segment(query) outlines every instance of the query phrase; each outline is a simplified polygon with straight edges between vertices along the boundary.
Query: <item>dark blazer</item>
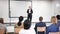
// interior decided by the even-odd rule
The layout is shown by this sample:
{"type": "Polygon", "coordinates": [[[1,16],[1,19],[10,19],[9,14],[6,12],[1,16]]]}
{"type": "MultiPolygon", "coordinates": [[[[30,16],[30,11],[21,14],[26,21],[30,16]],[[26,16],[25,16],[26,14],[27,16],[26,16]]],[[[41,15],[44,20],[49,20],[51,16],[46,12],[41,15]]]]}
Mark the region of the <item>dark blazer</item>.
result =
{"type": "Polygon", "coordinates": [[[46,27],[46,24],[44,22],[40,22],[36,24],[34,29],[35,29],[36,34],[38,33],[39,34],[45,34],[45,32],[37,32],[37,27],[46,27]]]}
{"type": "Polygon", "coordinates": [[[28,14],[32,14],[33,12],[32,8],[31,10],[31,13],[29,13],[29,8],[27,11],[28,14]]]}

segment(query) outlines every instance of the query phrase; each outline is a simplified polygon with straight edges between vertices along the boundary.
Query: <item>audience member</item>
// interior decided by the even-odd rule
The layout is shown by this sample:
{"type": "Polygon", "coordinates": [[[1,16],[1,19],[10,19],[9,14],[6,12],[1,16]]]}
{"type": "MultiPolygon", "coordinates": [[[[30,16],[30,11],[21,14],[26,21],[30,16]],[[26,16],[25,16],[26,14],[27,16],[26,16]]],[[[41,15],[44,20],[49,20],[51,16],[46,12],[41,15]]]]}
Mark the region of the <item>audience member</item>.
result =
{"type": "Polygon", "coordinates": [[[41,17],[43,16],[39,17],[39,20],[40,22],[36,24],[34,30],[35,28],[36,34],[38,33],[39,34],[45,34],[45,32],[37,32],[37,27],[46,27],[46,25],[43,21],[42,23],[43,19],[43,17],[41,17]]]}
{"type": "Polygon", "coordinates": [[[6,27],[7,26],[1,23],[0,24],[0,29],[4,29],[5,31],[5,33],[3,34],[6,34],[6,29],[7,31],[6,27]]]}
{"type": "Polygon", "coordinates": [[[58,26],[57,25],[57,18],[54,16],[52,16],[51,19],[52,24],[46,28],[46,34],[49,34],[49,32],[58,32],[59,30],[58,26]]]}
{"type": "Polygon", "coordinates": [[[23,29],[18,33],[21,34],[35,34],[34,30],[30,29],[30,21],[29,20],[25,20],[24,23],[24,29],[23,29]]]}
{"type": "Polygon", "coordinates": [[[60,15],[55,16],[57,17],[57,23],[58,21],[57,25],[59,26],[59,32],[60,30],[60,15]]]}
{"type": "Polygon", "coordinates": [[[15,23],[15,27],[23,27],[23,22],[22,24],[23,18],[23,16],[21,16],[19,17],[19,21],[16,25],[15,23]]]}

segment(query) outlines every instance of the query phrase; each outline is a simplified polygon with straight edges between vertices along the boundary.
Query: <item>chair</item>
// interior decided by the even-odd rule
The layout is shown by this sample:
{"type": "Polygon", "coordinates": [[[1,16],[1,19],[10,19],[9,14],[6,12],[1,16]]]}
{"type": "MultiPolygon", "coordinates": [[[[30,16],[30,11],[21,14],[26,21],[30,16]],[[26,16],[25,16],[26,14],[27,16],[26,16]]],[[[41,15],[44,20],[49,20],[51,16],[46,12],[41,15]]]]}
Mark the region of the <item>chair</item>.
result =
{"type": "Polygon", "coordinates": [[[5,32],[5,30],[4,29],[0,29],[0,34],[4,34],[5,32]]]}
{"type": "Polygon", "coordinates": [[[42,32],[46,31],[46,27],[37,27],[37,32],[42,32]]]}
{"type": "Polygon", "coordinates": [[[60,34],[60,32],[49,32],[49,34],[60,34]]]}
{"type": "Polygon", "coordinates": [[[2,23],[3,25],[4,21],[3,18],[0,18],[0,23],[2,23]]]}

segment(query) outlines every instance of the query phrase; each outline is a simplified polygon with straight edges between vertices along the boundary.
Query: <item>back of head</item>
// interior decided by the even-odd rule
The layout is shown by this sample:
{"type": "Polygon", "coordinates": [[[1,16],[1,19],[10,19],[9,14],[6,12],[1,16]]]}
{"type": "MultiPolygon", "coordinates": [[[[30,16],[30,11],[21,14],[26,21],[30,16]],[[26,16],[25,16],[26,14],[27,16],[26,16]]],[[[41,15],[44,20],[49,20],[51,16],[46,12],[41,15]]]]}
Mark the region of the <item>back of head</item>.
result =
{"type": "Polygon", "coordinates": [[[24,29],[26,29],[26,30],[30,28],[30,21],[29,20],[25,20],[24,23],[24,29]]]}
{"type": "Polygon", "coordinates": [[[23,21],[23,16],[20,16],[19,19],[18,26],[20,26],[22,21],[23,21]]]}
{"type": "Polygon", "coordinates": [[[60,15],[58,15],[56,16],[59,21],[60,19],[60,15]]]}
{"type": "Polygon", "coordinates": [[[19,21],[22,21],[23,20],[23,16],[20,16],[19,19],[19,21]]]}
{"type": "Polygon", "coordinates": [[[39,18],[39,21],[42,21],[43,19],[43,17],[41,15],[39,18]]]}

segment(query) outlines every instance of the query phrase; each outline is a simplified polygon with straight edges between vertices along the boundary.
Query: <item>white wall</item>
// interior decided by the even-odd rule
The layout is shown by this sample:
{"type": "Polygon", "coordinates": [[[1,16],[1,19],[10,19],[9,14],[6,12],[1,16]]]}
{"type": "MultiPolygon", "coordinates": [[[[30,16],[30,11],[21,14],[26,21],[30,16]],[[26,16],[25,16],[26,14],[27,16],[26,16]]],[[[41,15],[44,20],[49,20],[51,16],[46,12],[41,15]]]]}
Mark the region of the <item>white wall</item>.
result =
{"type": "Polygon", "coordinates": [[[59,1],[57,0],[53,1],[33,1],[32,4],[33,12],[34,10],[33,16],[33,20],[31,21],[39,21],[39,16],[43,16],[44,20],[43,19],[44,23],[46,21],[50,21],[51,16],[55,16],[53,15],[57,16],[55,15],[60,14],[60,0],[59,1]]]}
{"type": "Polygon", "coordinates": [[[42,16],[43,16],[44,20],[42,21],[50,21],[50,17],[54,15],[54,12],[52,10],[52,2],[50,1],[33,1],[33,3],[32,4],[34,13],[33,14],[33,20],[35,21],[39,21],[39,17],[42,16]]]}
{"type": "Polygon", "coordinates": [[[55,1],[52,1],[52,5],[54,10],[54,15],[60,14],[60,0],[58,1],[59,0],[55,1]]]}
{"type": "MultiPolygon", "coordinates": [[[[38,2],[37,1],[33,1],[32,5],[33,4],[32,7],[33,7],[33,9],[35,9],[34,11],[35,11],[33,15],[34,16],[33,18],[34,18],[33,20],[36,21],[37,20],[38,21],[39,20],[34,18],[36,16],[37,19],[39,16],[42,16],[43,15],[44,18],[44,21],[47,17],[48,16],[48,18],[50,18],[50,16],[52,16],[52,15],[60,14],[60,6],[58,8],[56,7],[56,3],[60,4],[60,1],[52,1],[51,3],[50,1],[38,1],[38,2]],[[40,10],[38,10],[39,8],[40,10]],[[53,4],[51,5],[51,4],[53,4]],[[51,6],[53,6],[51,7],[51,6]],[[37,7],[39,7],[37,8],[37,7]],[[42,9],[44,9],[42,10],[42,9]],[[47,9],[49,9],[47,10],[47,9]],[[39,11],[37,12],[37,11],[39,11]],[[39,12],[41,12],[39,13],[39,12]],[[47,8],[46,7],[47,7],[47,8]],[[37,10],[36,9],[37,9],[37,10]],[[45,11],[45,12],[44,11],[45,11]],[[48,14],[49,14],[49,15],[48,14]],[[38,17],[37,17],[38,16],[38,17]],[[45,16],[45,17],[44,16],[45,16]]],[[[4,22],[10,22],[10,19],[9,20],[8,1],[0,1],[0,17],[3,17],[4,18],[4,22]]],[[[18,19],[17,18],[13,18],[11,19],[12,21],[18,21],[18,19]]],[[[49,20],[49,19],[48,20],[49,20]]]]}
{"type": "Polygon", "coordinates": [[[9,21],[9,16],[8,5],[8,1],[0,1],[0,17],[3,18],[4,18],[4,22],[9,22],[10,20],[9,21]]]}

